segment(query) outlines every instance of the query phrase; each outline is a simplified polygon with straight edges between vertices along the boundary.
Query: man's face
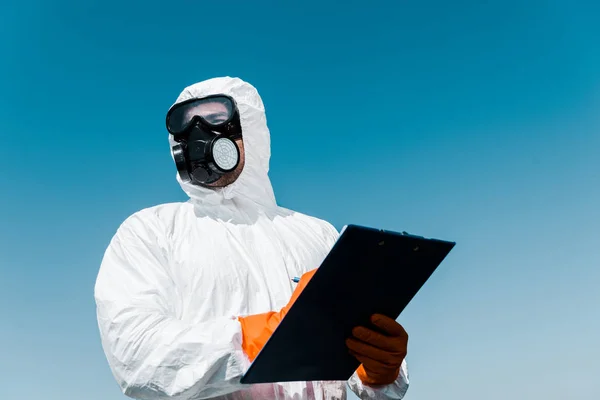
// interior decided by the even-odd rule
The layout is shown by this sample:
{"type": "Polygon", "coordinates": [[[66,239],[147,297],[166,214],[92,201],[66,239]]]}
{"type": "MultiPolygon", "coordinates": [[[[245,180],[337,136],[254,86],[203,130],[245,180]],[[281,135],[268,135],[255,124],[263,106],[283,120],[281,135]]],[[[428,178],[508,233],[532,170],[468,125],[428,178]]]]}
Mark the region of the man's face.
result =
{"type": "MultiPolygon", "coordinates": [[[[220,101],[219,100],[203,103],[202,108],[202,116],[208,121],[215,124],[223,122],[227,119],[231,112],[227,105],[220,101]]],[[[233,183],[238,179],[245,165],[245,156],[243,140],[241,139],[234,140],[240,150],[240,160],[236,169],[224,175],[216,181],[205,186],[209,187],[224,187],[233,183]]],[[[196,110],[192,109],[188,111],[192,113],[196,110]]],[[[193,117],[193,115],[186,115],[186,117],[193,117]]]]}
{"type": "MultiPolygon", "coordinates": [[[[181,129],[189,125],[193,121],[194,117],[198,116],[205,120],[208,125],[218,125],[227,121],[234,111],[233,106],[230,100],[219,97],[203,99],[198,102],[193,102],[189,105],[181,109],[181,112],[175,111],[171,116],[171,123],[174,129],[181,129]]],[[[235,170],[225,174],[215,182],[202,184],[203,186],[215,188],[220,187],[224,187],[233,183],[238,179],[245,165],[245,152],[243,138],[234,140],[240,152],[240,156],[238,164],[235,170]]],[[[213,132],[218,134],[217,130],[213,132]]]]}

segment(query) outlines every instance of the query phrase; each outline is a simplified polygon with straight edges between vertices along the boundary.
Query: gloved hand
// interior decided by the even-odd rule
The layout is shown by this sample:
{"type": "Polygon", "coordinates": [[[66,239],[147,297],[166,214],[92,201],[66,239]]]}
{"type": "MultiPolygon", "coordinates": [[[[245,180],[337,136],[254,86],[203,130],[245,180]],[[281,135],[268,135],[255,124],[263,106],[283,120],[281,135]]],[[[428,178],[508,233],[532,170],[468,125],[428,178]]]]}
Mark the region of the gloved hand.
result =
{"type": "Polygon", "coordinates": [[[360,326],[353,329],[353,337],[346,340],[346,344],[351,354],[357,358],[361,363],[356,373],[364,385],[385,385],[393,383],[398,377],[402,363],[407,353],[408,334],[403,327],[394,320],[384,315],[374,314],[371,318],[372,323],[384,333],[379,333],[371,329],[360,326]]]}
{"type": "Polygon", "coordinates": [[[242,327],[242,348],[251,361],[253,361],[278,325],[287,313],[300,294],[304,289],[316,271],[318,269],[314,269],[302,275],[287,305],[277,312],[273,311],[260,314],[251,315],[242,317],[238,317],[242,327]]]}

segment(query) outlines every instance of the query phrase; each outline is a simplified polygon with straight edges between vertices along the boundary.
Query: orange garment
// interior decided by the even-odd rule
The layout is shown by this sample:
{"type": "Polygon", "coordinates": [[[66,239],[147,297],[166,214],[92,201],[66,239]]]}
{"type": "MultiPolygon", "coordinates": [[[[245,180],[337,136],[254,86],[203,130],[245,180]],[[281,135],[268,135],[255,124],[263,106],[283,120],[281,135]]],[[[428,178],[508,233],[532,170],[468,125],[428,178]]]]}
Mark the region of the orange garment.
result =
{"type": "Polygon", "coordinates": [[[242,327],[242,338],[243,336],[242,346],[243,350],[252,362],[258,354],[269,338],[308,283],[316,271],[316,268],[302,275],[287,305],[277,312],[273,311],[260,314],[251,315],[242,317],[238,317],[242,327]]]}

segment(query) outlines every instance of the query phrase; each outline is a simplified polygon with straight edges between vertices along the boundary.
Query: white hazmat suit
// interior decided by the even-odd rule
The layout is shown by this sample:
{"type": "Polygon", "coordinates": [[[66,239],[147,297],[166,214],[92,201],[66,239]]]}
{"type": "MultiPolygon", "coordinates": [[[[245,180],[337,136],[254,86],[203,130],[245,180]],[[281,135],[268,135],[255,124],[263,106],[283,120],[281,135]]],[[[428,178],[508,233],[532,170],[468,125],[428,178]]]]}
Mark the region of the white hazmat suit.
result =
{"type": "MultiPolygon", "coordinates": [[[[401,399],[408,388],[408,376],[405,362],[395,383],[375,388],[364,386],[355,373],[347,382],[299,382],[272,384],[243,385],[238,382],[250,362],[242,349],[242,332],[238,316],[278,310],[288,302],[295,286],[291,279],[319,266],[338,237],[336,229],[327,222],[277,206],[269,178],[270,138],[263,103],[254,87],[239,79],[226,77],[213,79],[189,86],[179,96],[176,103],[190,98],[222,93],[233,97],[239,106],[245,151],[245,167],[236,182],[222,189],[207,189],[178,181],[190,198],[188,202],[163,204],[136,212],[121,224],[105,252],[95,286],[97,315],[103,348],[114,376],[125,394],[132,398],[148,400],[237,399],[346,399],[346,383],[361,399],[401,399]]],[[[315,326],[315,336],[322,327],[315,326]]]]}

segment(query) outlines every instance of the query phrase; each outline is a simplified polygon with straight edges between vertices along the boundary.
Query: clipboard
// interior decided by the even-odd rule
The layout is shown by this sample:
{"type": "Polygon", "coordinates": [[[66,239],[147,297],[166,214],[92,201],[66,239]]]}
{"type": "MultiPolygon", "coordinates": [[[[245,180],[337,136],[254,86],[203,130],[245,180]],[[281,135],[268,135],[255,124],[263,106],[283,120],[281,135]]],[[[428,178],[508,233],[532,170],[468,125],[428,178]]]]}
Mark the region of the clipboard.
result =
{"type": "Polygon", "coordinates": [[[455,242],[441,240],[349,224],[342,230],[338,239],[314,275],[241,379],[241,384],[250,384],[301,381],[344,381],[350,378],[360,364],[348,351],[345,342],[355,326],[372,326],[369,321],[371,314],[378,313],[396,319],[455,246],[455,242]]]}

